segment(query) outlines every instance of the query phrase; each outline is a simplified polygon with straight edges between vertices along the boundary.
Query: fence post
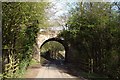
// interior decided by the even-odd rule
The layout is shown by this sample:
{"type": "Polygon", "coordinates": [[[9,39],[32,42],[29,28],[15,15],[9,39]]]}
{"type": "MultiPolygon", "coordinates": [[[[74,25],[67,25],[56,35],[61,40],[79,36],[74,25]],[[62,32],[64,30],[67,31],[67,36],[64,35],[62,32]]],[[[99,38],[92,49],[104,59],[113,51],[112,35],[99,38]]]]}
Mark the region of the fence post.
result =
{"type": "Polygon", "coordinates": [[[91,57],[91,73],[93,73],[93,59],[91,57]]]}

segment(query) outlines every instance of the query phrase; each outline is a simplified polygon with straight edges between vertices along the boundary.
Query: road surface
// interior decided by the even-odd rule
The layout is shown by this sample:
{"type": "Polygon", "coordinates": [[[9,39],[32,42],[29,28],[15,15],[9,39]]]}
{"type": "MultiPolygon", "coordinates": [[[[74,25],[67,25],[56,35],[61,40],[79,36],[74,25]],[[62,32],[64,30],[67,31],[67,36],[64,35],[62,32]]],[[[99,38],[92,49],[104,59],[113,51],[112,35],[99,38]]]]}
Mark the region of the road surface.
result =
{"type": "Polygon", "coordinates": [[[67,73],[58,67],[59,66],[57,65],[62,66],[62,63],[59,63],[59,64],[55,62],[50,62],[48,63],[43,66],[42,67],[39,71],[39,72],[36,78],[78,78],[76,77],[71,75],[67,73]]]}

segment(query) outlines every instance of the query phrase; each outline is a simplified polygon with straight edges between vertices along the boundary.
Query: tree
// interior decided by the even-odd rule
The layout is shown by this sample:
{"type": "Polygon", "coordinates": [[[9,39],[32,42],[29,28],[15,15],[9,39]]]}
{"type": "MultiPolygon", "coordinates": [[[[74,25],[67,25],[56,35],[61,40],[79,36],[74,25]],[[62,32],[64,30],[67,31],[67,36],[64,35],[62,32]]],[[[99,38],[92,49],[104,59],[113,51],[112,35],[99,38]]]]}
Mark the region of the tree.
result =
{"type": "MultiPolygon", "coordinates": [[[[33,52],[33,44],[35,44],[38,31],[39,31],[39,29],[45,25],[46,18],[45,14],[46,14],[45,10],[48,5],[48,3],[44,2],[36,3],[38,2],[3,2],[2,5],[2,37],[2,46],[4,54],[3,55],[3,60],[4,62],[6,58],[8,61],[7,63],[12,65],[11,61],[16,61],[20,60],[18,64],[19,64],[20,69],[22,69],[21,65],[26,62],[26,64],[29,64],[30,59],[31,60],[33,52]],[[9,56],[11,57],[8,57],[9,56]]],[[[9,77],[12,77],[12,72],[10,73],[11,75],[9,75],[8,71],[6,75],[9,77]]],[[[5,69],[4,66],[3,68],[5,69]]],[[[25,65],[24,67],[26,67],[25,65]]],[[[3,71],[5,71],[4,69],[3,71]]]]}
{"type": "Polygon", "coordinates": [[[99,73],[103,72],[106,76],[108,76],[112,78],[119,78],[120,71],[119,68],[119,47],[118,42],[120,45],[119,40],[119,36],[118,36],[120,31],[119,20],[119,14],[114,10],[113,9],[113,4],[111,3],[105,3],[97,2],[99,3],[83,2],[77,4],[76,8],[71,10],[70,13],[71,16],[69,17],[67,22],[66,24],[68,28],[68,30],[62,32],[60,35],[63,36],[71,46],[70,47],[71,49],[75,49],[77,52],[73,54],[72,53],[69,55],[77,56],[72,60],[77,60],[76,63],[78,63],[83,66],[78,66],[82,69],[85,68],[83,63],[87,63],[94,67],[87,66],[90,67],[89,73],[90,72],[95,72],[99,73]],[[83,62],[82,63],[78,62],[81,61],[81,58],[83,62]],[[115,69],[113,71],[113,68],[117,68],[115,69]],[[114,73],[116,74],[111,74],[114,73]]]}

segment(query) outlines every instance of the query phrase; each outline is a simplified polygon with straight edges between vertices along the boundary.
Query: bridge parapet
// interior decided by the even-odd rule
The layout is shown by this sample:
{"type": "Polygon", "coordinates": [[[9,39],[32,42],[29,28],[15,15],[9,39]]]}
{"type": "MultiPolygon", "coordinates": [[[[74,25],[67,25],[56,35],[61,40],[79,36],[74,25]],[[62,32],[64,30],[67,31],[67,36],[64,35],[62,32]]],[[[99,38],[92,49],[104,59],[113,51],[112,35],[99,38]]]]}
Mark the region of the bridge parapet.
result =
{"type": "Polygon", "coordinates": [[[50,31],[43,31],[38,34],[37,40],[37,44],[39,47],[40,49],[40,47],[43,43],[45,41],[51,38],[53,38],[57,37],[57,36],[59,33],[59,31],[52,31],[48,30],[50,31]]]}

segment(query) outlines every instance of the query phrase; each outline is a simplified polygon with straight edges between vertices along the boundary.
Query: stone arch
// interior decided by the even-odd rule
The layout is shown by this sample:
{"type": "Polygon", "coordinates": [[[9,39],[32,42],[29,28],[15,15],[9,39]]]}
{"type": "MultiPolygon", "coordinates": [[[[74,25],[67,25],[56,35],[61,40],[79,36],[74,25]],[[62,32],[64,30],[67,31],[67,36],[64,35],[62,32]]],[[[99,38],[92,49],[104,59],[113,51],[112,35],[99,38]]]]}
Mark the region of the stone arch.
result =
{"type": "Polygon", "coordinates": [[[68,55],[68,49],[69,49],[67,44],[64,39],[65,38],[59,38],[53,37],[55,38],[49,38],[48,40],[44,41],[40,47],[40,51],[42,47],[45,43],[46,43],[50,41],[55,41],[60,43],[64,46],[65,52],[65,62],[67,62],[68,61],[67,56],[68,58],[67,53],[68,55]]]}

